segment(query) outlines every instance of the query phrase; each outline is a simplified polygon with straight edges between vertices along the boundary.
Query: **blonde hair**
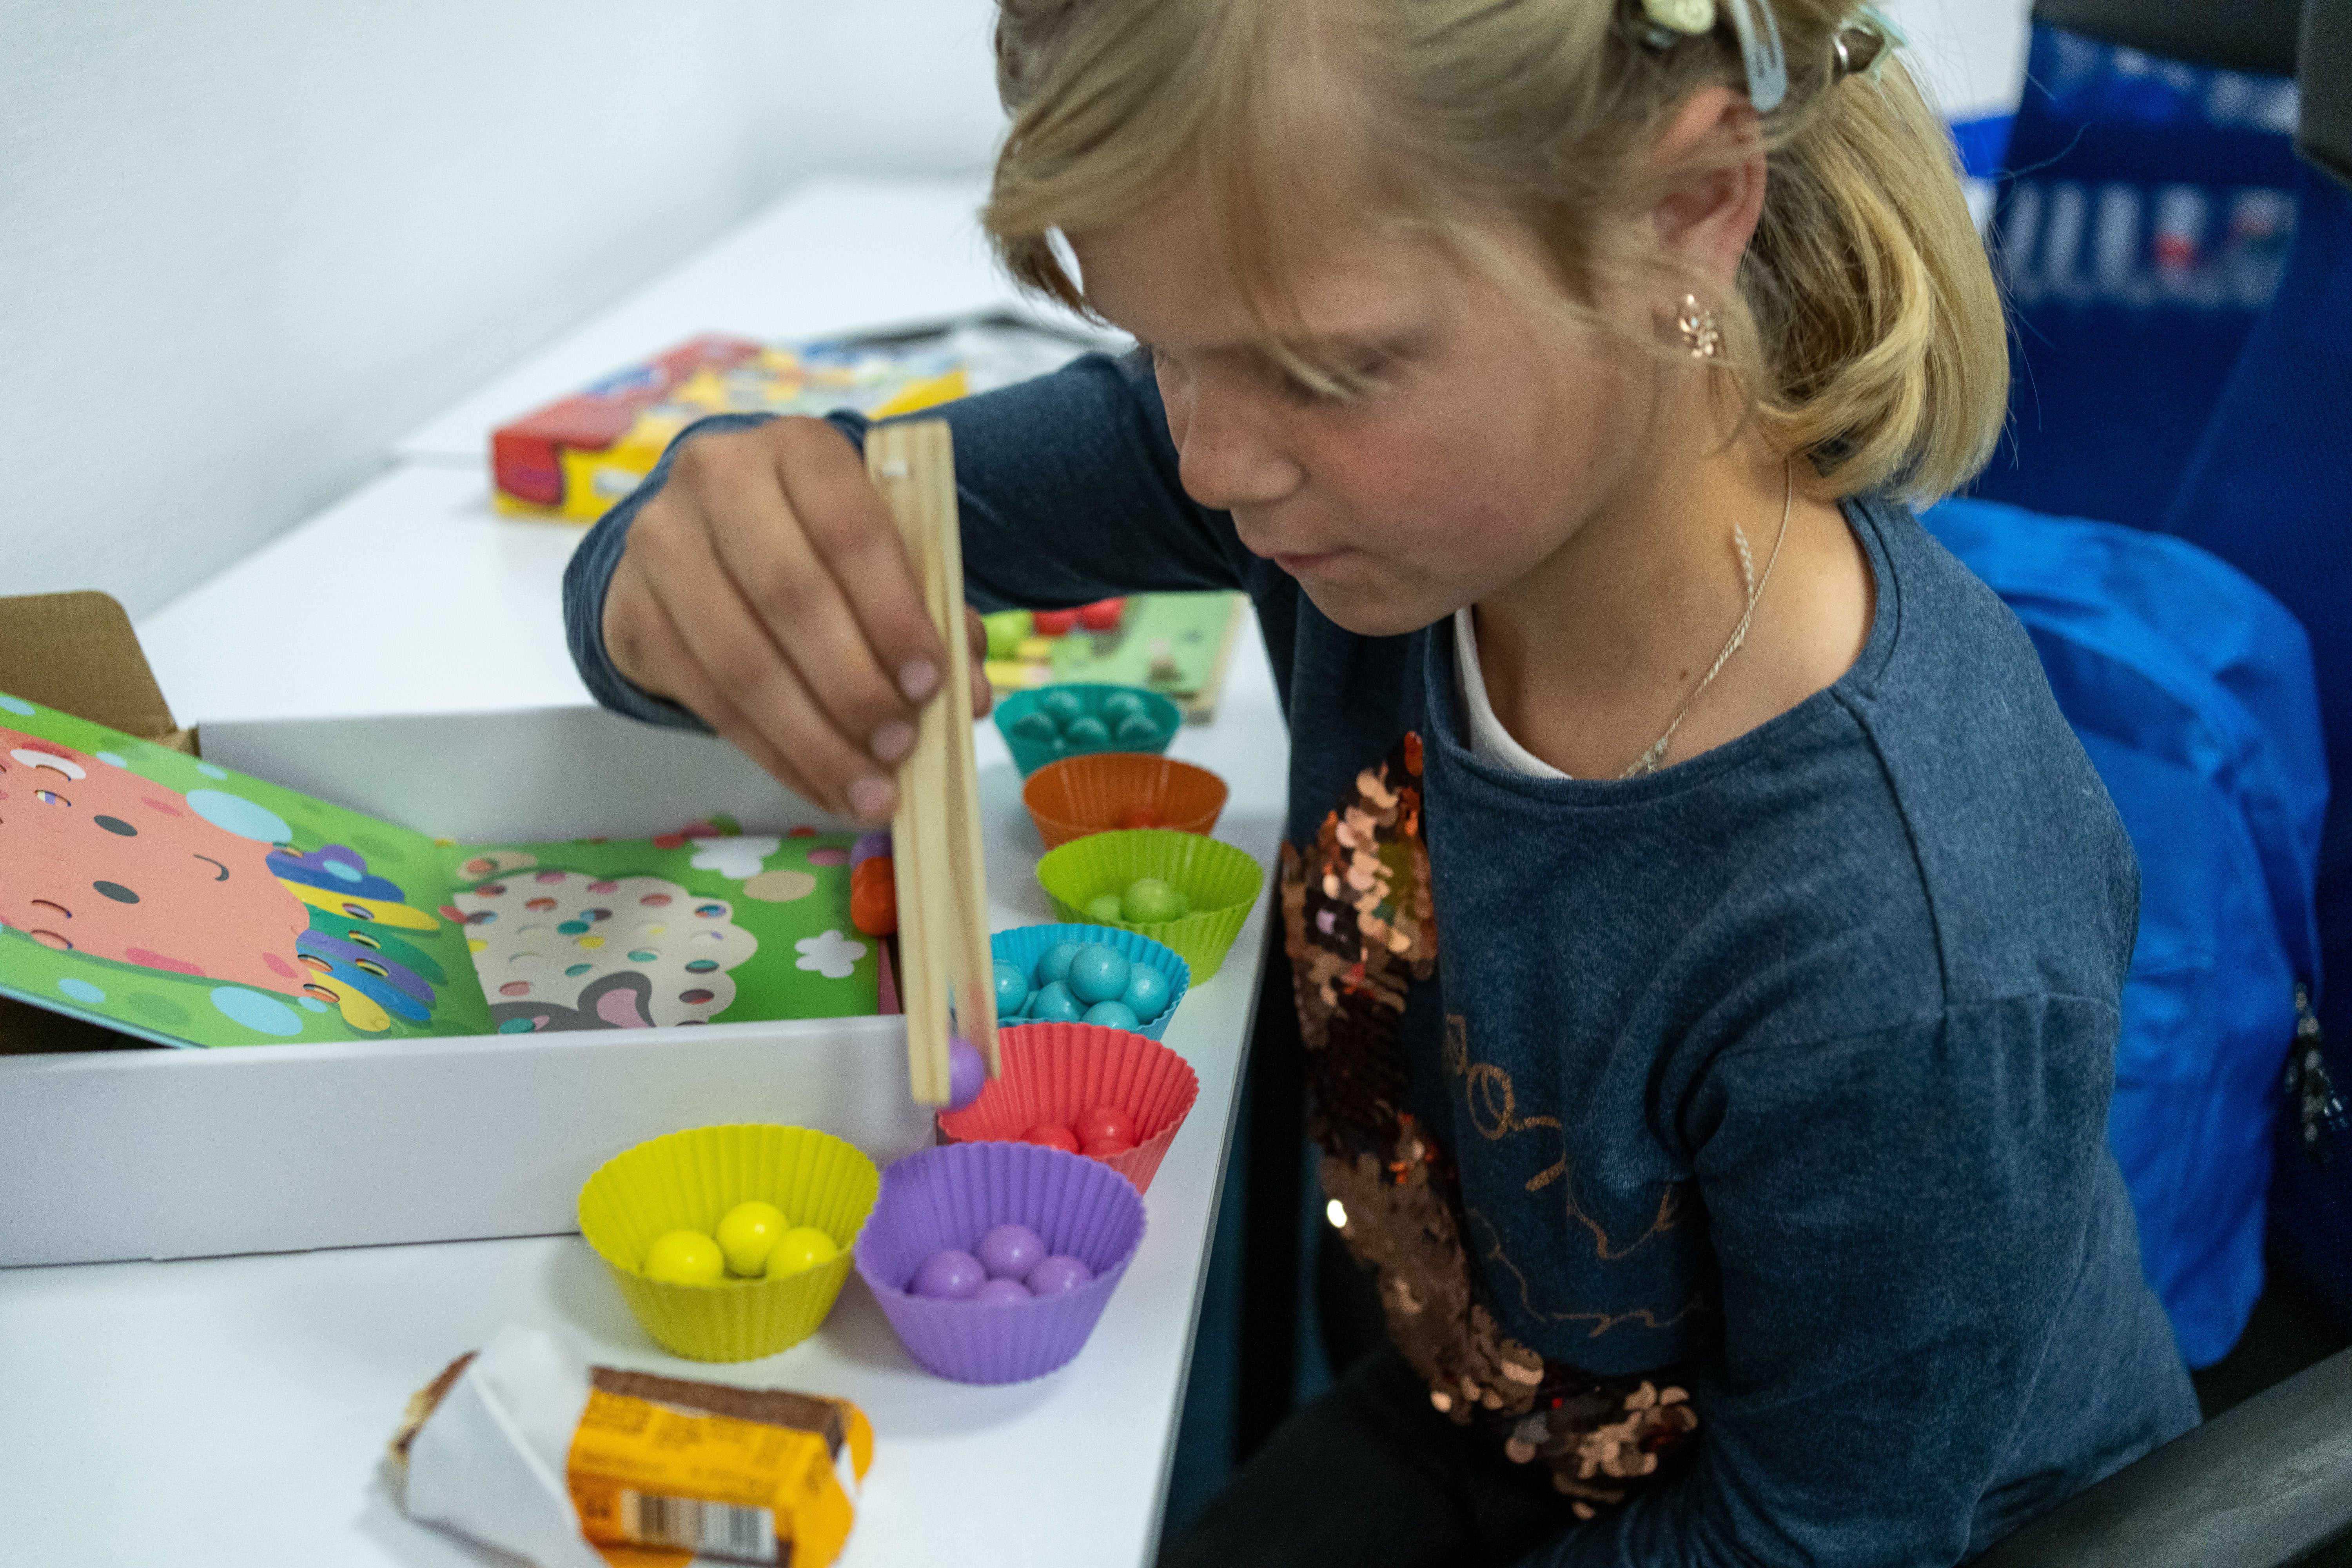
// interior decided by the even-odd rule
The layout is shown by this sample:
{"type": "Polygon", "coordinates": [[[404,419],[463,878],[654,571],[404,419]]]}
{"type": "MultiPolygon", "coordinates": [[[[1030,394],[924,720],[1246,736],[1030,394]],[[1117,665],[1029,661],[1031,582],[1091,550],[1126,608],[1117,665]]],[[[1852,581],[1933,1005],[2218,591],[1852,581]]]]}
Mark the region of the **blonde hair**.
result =
{"type": "MultiPolygon", "coordinates": [[[[982,218],[1014,279],[1084,310],[1083,294],[1055,253],[1055,235],[1114,226],[1189,184],[1201,193],[1213,244],[1278,357],[1296,260],[1334,228],[1424,233],[1481,260],[1480,221],[1507,212],[1540,244],[1565,308],[1585,313],[1603,284],[1636,281],[1661,264],[1638,223],[1679,171],[1653,167],[1659,140],[1693,91],[1746,82],[1729,21],[1664,50],[1643,42],[1638,0],[1001,0],[997,37],[999,89],[1013,118],[982,218]]],[[[1852,0],[1772,0],[1788,58],[1788,98],[1762,120],[1769,174],[1762,214],[1728,296],[1693,282],[1721,315],[1728,377],[1748,416],[1776,450],[1806,457],[1828,496],[1893,489],[1924,500],[1956,489],[1990,457],[2004,419],[2009,372],[2000,297],[1959,188],[1948,136],[1897,60],[1843,80],[1832,68],[1834,35],[1853,18],[1852,0]]]]}

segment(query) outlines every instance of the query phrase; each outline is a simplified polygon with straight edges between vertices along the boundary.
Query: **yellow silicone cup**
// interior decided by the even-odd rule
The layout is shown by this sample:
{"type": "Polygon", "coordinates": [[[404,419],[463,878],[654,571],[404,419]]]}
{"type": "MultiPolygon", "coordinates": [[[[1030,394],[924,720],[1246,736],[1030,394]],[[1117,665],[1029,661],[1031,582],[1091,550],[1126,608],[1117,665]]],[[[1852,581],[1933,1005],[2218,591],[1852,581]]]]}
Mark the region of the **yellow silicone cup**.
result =
{"type": "Polygon", "coordinates": [[[634,1146],[602,1165],[583,1185],[577,1206],[582,1234],[607,1265],[634,1317],[657,1344],[678,1356],[710,1362],[745,1361],[775,1354],[815,1332],[830,1310],[848,1274],[852,1247],[876,1202],[880,1174],[871,1160],[853,1145],[823,1131],[790,1126],[746,1124],[688,1129],[634,1146]],[[655,1238],[680,1227],[713,1234],[721,1216],[737,1204],[756,1199],[775,1205],[792,1223],[825,1231],[841,1249],[831,1261],[779,1279],[726,1279],[708,1285],[670,1284],[647,1279],[640,1269],[655,1238]]]}
{"type": "Polygon", "coordinates": [[[1130,829],[1091,834],[1050,849],[1037,863],[1035,876],[1064,921],[1108,925],[1140,933],[1178,952],[1190,965],[1195,985],[1214,974],[1265,885],[1265,869],[1245,852],[1214,838],[1171,829],[1130,829]],[[1088,900],[1104,893],[1123,894],[1132,882],[1146,876],[1167,881],[1192,904],[1192,913],[1174,921],[1155,922],[1097,920],[1086,910],[1088,900]]]}

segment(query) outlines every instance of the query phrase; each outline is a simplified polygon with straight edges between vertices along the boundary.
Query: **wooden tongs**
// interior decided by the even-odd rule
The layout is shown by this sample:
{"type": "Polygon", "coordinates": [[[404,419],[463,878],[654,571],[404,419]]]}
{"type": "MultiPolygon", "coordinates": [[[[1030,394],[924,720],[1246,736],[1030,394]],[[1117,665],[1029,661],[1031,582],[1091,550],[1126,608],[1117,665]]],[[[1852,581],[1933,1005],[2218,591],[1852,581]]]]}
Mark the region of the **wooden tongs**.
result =
{"type": "Polygon", "coordinates": [[[950,1100],[950,997],[956,1030],[980,1053],[992,1079],[1001,1071],[972,736],[971,657],[965,635],[963,578],[950,431],[944,421],[929,420],[869,427],[865,447],[869,476],[893,514],[920,592],[947,656],[942,692],[920,710],[916,745],[899,771],[899,805],[891,826],[900,962],[897,977],[906,1020],[912,1096],[920,1102],[943,1106],[950,1100]]]}

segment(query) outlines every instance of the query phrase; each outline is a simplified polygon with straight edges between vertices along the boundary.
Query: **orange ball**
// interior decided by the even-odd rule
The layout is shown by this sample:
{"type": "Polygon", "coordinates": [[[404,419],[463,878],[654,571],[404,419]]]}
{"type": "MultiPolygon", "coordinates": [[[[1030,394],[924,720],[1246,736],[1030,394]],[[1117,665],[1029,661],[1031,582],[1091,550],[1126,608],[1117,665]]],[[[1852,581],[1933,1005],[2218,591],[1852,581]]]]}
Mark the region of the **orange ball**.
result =
{"type": "Polygon", "coordinates": [[[1141,829],[1164,827],[1165,822],[1161,816],[1151,808],[1144,806],[1130,807],[1119,816],[1116,826],[1121,829],[1141,829]]]}
{"type": "Polygon", "coordinates": [[[890,859],[877,857],[861,863],[853,874],[850,904],[851,921],[862,933],[877,938],[894,933],[898,926],[895,884],[890,859]],[[880,867],[879,874],[870,874],[870,868],[880,867]]]}

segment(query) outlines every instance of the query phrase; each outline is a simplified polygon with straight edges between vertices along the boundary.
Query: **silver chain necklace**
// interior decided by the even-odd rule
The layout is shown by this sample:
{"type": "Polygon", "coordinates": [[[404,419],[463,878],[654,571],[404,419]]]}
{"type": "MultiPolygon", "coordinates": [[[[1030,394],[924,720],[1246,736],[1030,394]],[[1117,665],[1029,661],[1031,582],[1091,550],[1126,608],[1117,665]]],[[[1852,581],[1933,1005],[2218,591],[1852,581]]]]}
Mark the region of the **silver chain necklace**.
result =
{"type": "Polygon", "coordinates": [[[1664,732],[1620,774],[1621,781],[1654,773],[1688,711],[1743,644],[1759,601],[1784,544],[1793,503],[1793,473],[1791,464],[1784,458],[1784,507],[1778,537],[1760,576],[1754,571],[1749,546],[1737,521],[1732,527],[1747,595],[1744,610],[1726,644],[1696,687],[1676,710],[1664,732]]]}

